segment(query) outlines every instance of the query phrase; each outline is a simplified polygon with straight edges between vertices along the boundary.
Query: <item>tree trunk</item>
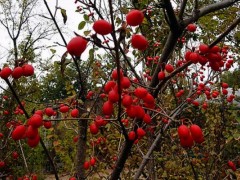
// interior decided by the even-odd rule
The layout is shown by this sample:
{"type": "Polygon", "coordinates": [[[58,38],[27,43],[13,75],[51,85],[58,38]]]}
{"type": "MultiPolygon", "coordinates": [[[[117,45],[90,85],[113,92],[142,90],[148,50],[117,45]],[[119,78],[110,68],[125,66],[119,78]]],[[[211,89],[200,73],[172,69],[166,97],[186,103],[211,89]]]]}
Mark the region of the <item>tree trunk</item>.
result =
{"type": "Polygon", "coordinates": [[[85,178],[85,171],[83,167],[84,161],[85,163],[86,156],[86,152],[87,144],[86,146],[87,138],[87,120],[79,120],[78,124],[79,130],[78,128],[78,133],[79,137],[77,151],[77,156],[76,173],[77,179],[82,180],[86,179],[85,178]]]}
{"type": "Polygon", "coordinates": [[[125,141],[124,145],[121,150],[118,160],[114,169],[111,175],[110,180],[118,180],[120,176],[120,174],[122,171],[124,167],[124,165],[126,161],[127,160],[130,153],[131,149],[133,145],[133,141],[125,141]]]}

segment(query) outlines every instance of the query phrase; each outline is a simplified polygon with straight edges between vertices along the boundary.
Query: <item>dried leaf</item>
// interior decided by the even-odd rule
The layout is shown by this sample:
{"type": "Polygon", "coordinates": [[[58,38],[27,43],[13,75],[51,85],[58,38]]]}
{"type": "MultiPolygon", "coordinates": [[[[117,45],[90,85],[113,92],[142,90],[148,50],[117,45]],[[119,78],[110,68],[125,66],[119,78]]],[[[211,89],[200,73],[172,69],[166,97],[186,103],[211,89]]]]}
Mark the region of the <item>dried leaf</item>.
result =
{"type": "Polygon", "coordinates": [[[61,8],[61,12],[63,19],[64,24],[66,24],[67,18],[66,10],[61,8]]]}

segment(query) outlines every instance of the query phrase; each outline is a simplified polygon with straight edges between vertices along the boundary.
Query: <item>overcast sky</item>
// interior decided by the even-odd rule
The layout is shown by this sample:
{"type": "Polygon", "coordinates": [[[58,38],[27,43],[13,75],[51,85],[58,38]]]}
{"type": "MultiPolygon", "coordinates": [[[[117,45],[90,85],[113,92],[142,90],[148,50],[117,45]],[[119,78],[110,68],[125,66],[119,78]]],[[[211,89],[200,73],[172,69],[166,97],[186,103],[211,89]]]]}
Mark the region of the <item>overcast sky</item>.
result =
{"type": "MultiPolygon", "coordinates": [[[[68,1],[68,2],[64,0],[59,0],[58,3],[58,7],[62,7],[60,8],[66,9],[68,18],[67,21],[66,25],[63,25],[63,22],[61,14],[59,9],[57,16],[57,20],[59,21],[59,25],[63,27],[65,32],[69,33],[65,34],[65,38],[67,42],[73,37],[74,37],[73,31],[79,32],[78,31],[78,24],[82,21],[81,19],[81,15],[75,12],[76,8],[79,4],[75,4],[73,0],[68,1]]],[[[12,48],[13,46],[12,42],[5,28],[0,24],[0,39],[2,40],[0,43],[0,66],[1,68],[5,62],[6,64],[7,53],[8,55],[8,50],[12,48]]],[[[37,11],[40,13],[44,13],[44,15],[50,17],[44,4],[42,0],[39,0],[39,7],[37,7],[37,11]]],[[[63,42],[59,34],[57,34],[51,39],[52,41],[51,42],[47,42],[47,45],[53,44],[53,42],[58,42],[63,45],[63,42]]],[[[56,1],[54,0],[48,0],[49,7],[51,8],[52,12],[54,12],[55,5],[56,1]]],[[[46,58],[51,56],[51,52],[50,50],[46,50],[42,52],[42,57],[46,58]]],[[[64,53],[66,49],[60,47],[56,47],[57,53],[59,55],[64,53]]],[[[41,20],[41,18],[38,19],[41,20]]]]}

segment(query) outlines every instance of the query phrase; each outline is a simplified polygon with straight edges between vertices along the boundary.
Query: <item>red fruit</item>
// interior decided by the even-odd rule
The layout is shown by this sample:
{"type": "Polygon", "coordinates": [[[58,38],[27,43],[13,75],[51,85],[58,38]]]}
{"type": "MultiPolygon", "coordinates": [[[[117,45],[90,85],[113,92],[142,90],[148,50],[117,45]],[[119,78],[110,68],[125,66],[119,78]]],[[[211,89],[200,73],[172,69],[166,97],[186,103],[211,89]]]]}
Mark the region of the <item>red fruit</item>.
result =
{"type": "Polygon", "coordinates": [[[155,102],[154,97],[149,93],[147,93],[147,94],[143,99],[144,102],[148,104],[154,104],[155,102]]]}
{"type": "Polygon", "coordinates": [[[146,89],[142,87],[137,87],[139,88],[136,88],[134,92],[135,96],[141,99],[145,98],[145,97],[148,93],[148,91],[146,89]]]}
{"type": "Polygon", "coordinates": [[[8,98],[9,97],[5,95],[4,94],[3,99],[7,100],[8,98]]]}
{"type": "Polygon", "coordinates": [[[126,18],[127,24],[131,26],[137,26],[141,24],[143,22],[144,16],[143,12],[139,10],[132,10],[127,14],[126,18]]]}
{"type": "Polygon", "coordinates": [[[90,165],[93,166],[96,164],[96,158],[94,157],[93,156],[90,160],[90,165]]]}
{"type": "Polygon", "coordinates": [[[49,107],[45,109],[45,112],[47,116],[51,116],[54,115],[54,110],[51,108],[49,107]]]}
{"type": "Polygon", "coordinates": [[[38,180],[38,178],[36,174],[34,174],[31,176],[31,180],[38,180]]]}
{"type": "Polygon", "coordinates": [[[87,161],[85,161],[83,165],[83,167],[85,170],[89,169],[90,165],[91,164],[87,161]]]}
{"type": "Polygon", "coordinates": [[[131,118],[135,118],[137,113],[135,107],[136,106],[130,105],[131,106],[127,107],[126,111],[127,115],[131,118]]]}
{"type": "Polygon", "coordinates": [[[203,67],[208,61],[208,59],[204,56],[199,56],[199,62],[203,67]]]}
{"type": "MultiPolygon", "coordinates": [[[[112,73],[112,78],[117,81],[118,77],[117,69],[114,69],[112,73]]],[[[123,73],[121,68],[120,71],[120,80],[123,76],[123,73]]]]}
{"type": "Polygon", "coordinates": [[[134,107],[134,108],[136,112],[136,116],[135,117],[139,119],[143,119],[145,115],[145,111],[144,110],[141,106],[138,105],[134,107]]]}
{"type": "Polygon", "coordinates": [[[46,129],[50,129],[52,126],[52,125],[51,121],[44,121],[43,124],[46,129]]]}
{"type": "Polygon", "coordinates": [[[131,40],[133,48],[135,48],[142,51],[146,49],[147,49],[148,45],[148,41],[147,40],[143,35],[135,34],[131,37],[133,38],[131,40]]]}
{"type": "Polygon", "coordinates": [[[97,134],[99,130],[97,125],[95,123],[91,123],[93,124],[90,124],[89,129],[90,127],[90,132],[95,135],[96,134],[97,134]]]}
{"type": "Polygon", "coordinates": [[[95,121],[95,123],[98,127],[103,126],[105,125],[105,121],[104,120],[101,116],[96,116],[95,121]]]}
{"type": "Polygon", "coordinates": [[[190,32],[195,32],[197,27],[196,26],[195,24],[190,24],[187,26],[187,30],[190,32]]]}
{"type": "Polygon", "coordinates": [[[103,99],[104,98],[106,97],[106,94],[104,93],[102,93],[98,96],[103,99]]]}
{"type": "Polygon", "coordinates": [[[75,142],[78,142],[79,136],[74,136],[73,141],[73,142],[77,143],[75,142]]]}
{"type": "Polygon", "coordinates": [[[197,62],[198,64],[199,58],[199,54],[194,52],[192,52],[189,56],[189,60],[196,64],[197,62]]]}
{"type": "Polygon", "coordinates": [[[29,125],[26,130],[26,137],[32,139],[34,139],[38,134],[38,129],[33,127],[34,126],[29,125]]]}
{"type": "Polygon", "coordinates": [[[228,84],[223,82],[221,85],[221,87],[225,89],[229,87],[228,84]]]}
{"type": "Polygon", "coordinates": [[[192,101],[192,104],[195,106],[199,106],[199,102],[197,101],[192,101]]]}
{"type": "Polygon", "coordinates": [[[193,51],[187,51],[185,54],[185,59],[186,61],[190,61],[189,57],[192,52],[193,51]]]}
{"type": "Polygon", "coordinates": [[[194,125],[191,125],[189,129],[190,129],[191,134],[195,142],[196,139],[201,139],[203,137],[203,133],[201,128],[197,125],[193,124],[194,125]]]}
{"type": "Polygon", "coordinates": [[[78,179],[74,177],[70,177],[69,180],[76,180],[78,179]]]}
{"type": "Polygon", "coordinates": [[[182,147],[188,148],[192,147],[194,143],[193,139],[191,135],[190,135],[185,138],[180,138],[180,143],[182,147]]]}
{"type": "Polygon", "coordinates": [[[43,118],[39,115],[38,114],[34,114],[30,119],[29,121],[29,125],[31,125],[35,128],[40,128],[38,127],[42,126],[43,122],[43,118]]]}
{"type": "Polygon", "coordinates": [[[32,76],[34,74],[34,70],[33,66],[29,64],[26,64],[22,66],[23,71],[23,75],[26,76],[32,76]]]}
{"type": "Polygon", "coordinates": [[[160,71],[158,74],[158,78],[159,80],[163,80],[165,77],[165,72],[164,71],[160,71]]]}
{"type": "Polygon", "coordinates": [[[0,168],[4,167],[5,166],[5,162],[4,161],[0,161],[0,168]]]}
{"type": "Polygon", "coordinates": [[[178,128],[178,133],[180,140],[181,138],[185,138],[185,139],[189,137],[190,136],[190,132],[187,126],[185,125],[180,125],[178,128]]]}
{"type": "Polygon", "coordinates": [[[149,114],[145,114],[143,120],[146,124],[150,124],[151,122],[151,118],[149,114]]]}
{"type": "Polygon", "coordinates": [[[12,70],[8,67],[4,67],[0,72],[0,77],[4,79],[6,79],[12,74],[12,70]]]}
{"type": "Polygon", "coordinates": [[[105,20],[98,20],[94,22],[93,27],[94,31],[99,34],[104,35],[106,35],[112,32],[112,25],[108,22],[105,20]]]}
{"type": "Polygon", "coordinates": [[[73,118],[77,118],[79,116],[79,112],[78,109],[74,108],[76,109],[74,109],[71,111],[71,115],[73,118]]]}
{"type": "Polygon", "coordinates": [[[169,73],[173,72],[174,70],[173,66],[170,64],[166,64],[165,66],[165,70],[169,73]]]}
{"type": "Polygon", "coordinates": [[[0,133],[0,139],[3,138],[4,134],[3,136],[3,133],[0,133]]]}
{"type": "Polygon", "coordinates": [[[202,108],[206,110],[208,108],[208,104],[204,102],[202,105],[202,108]]]}
{"type": "Polygon", "coordinates": [[[210,52],[215,53],[221,52],[220,51],[220,50],[219,46],[216,45],[214,46],[211,48],[210,47],[210,52]]]}
{"type": "Polygon", "coordinates": [[[222,94],[227,95],[228,94],[228,90],[226,89],[222,89],[222,94]]]}
{"type": "Polygon", "coordinates": [[[20,125],[16,127],[13,131],[11,135],[13,140],[17,141],[18,140],[22,139],[25,133],[26,129],[24,125],[20,125]]]}
{"type": "Polygon", "coordinates": [[[133,102],[132,97],[129,95],[124,95],[122,101],[122,105],[125,107],[129,107],[133,102]]]}
{"type": "Polygon", "coordinates": [[[12,73],[12,77],[15,79],[16,79],[20,78],[23,74],[23,68],[21,67],[18,67],[14,68],[14,69],[12,73]]]}
{"type": "Polygon", "coordinates": [[[121,80],[121,87],[125,89],[129,88],[131,85],[131,83],[128,77],[123,77],[121,80]]]}
{"type": "MultiPolygon", "coordinates": [[[[115,81],[109,81],[105,84],[104,89],[105,93],[108,93],[115,87],[116,83],[115,81]]],[[[112,76],[113,78],[113,75],[112,76]]],[[[115,75],[114,76],[115,78],[115,75]]]]}
{"type": "Polygon", "coordinates": [[[110,91],[108,95],[108,100],[112,102],[113,103],[118,102],[119,98],[119,95],[117,91],[113,89],[113,90],[110,91]]]}
{"type": "Polygon", "coordinates": [[[141,137],[145,136],[146,133],[145,130],[141,129],[143,128],[138,128],[137,131],[138,139],[143,138],[141,137]]]}
{"type": "Polygon", "coordinates": [[[106,101],[103,105],[102,110],[104,115],[109,115],[110,116],[113,112],[113,106],[112,102],[108,101],[106,101]]]}
{"type": "Polygon", "coordinates": [[[65,113],[67,113],[69,110],[69,106],[63,105],[65,106],[60,107],[59,111],[60,109],[60,112],[65,113]]]}
{"type": "Polygon", "coordinates": [[[36,114],[37,114],[43,117],[43,111],[41,110],[37,110],[33,113],[36,114]]]}
{"type": "Polygon", "coordinates": [[[200,44],[199,49],[200,53],[203,54],[204,54],[208,53],[209,49],[208,45],[204,44],[200,44]]]}
{"type": "Polygon", "coordinates": [[[134,141],[136,138],[136,133],[134,131],[130,131],[128,134],[128,138],[130,141],[134,141]]]}
{"type": "Polygon", "coordinates": [[[71,55],[75,56],[80,57],[82,53],[83,53],[87,46],[87,42],[86,40],[79,36],[72,38],[68,44],[67,46],[67,50],[71,55]]]}
{"type": "Polygon", "coordinates": [[[234,171],[236,171],[236,166],[234,162],[230,161],[228,161],[228,166],[234,171]]]}
{"type": "Polygon", "coordinates": [[[18,152],[14,151],[13,153],[12,151],[12,155],[13,159],[18,159],[19,155],[18,152]]]}
{"type": "Polygon", "coordinates": [[[29,146],[30,147],[34,148],[35,147],[39,144],[40,140],[40,137],[38,133],[37,136],[32,139],[30,138],[29,137],[27,143],[29,146]]]}

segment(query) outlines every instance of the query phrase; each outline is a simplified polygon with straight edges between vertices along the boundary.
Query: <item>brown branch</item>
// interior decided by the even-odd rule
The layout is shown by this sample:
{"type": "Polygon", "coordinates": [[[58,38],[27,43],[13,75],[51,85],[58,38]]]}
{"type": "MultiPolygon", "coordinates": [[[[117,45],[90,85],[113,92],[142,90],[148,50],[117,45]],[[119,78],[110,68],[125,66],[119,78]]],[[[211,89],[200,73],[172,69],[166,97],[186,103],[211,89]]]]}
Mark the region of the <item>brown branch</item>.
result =
{"type": "Polygon", "coordinates": [[[170,28],[172,32],[177,33],[178,33],[179,28],[179,24],[174,13],[174,11],[171,3],[170,0],[163,0],[165,9],[166,9],[167,16],[170,28]]]}
{"type": "Polygon", "coordinates": [[[228,35],[240,22],[240,17],[236,19],[235,19],[231,25],[220,35],[217,37],[218,38],[214,40],[209,46],[210,47],[212,47],[219,43],[222,39],[228,35]]]}
{"type": "Polygon", "coordinates": [[[150,82],[150,87],[155,88],[159,81],[158,78],[158,74],[161,69],[163,69],[163,64],[167,62],[174,49],[178,39],[180,32],[177,35],[176,33],[170,32],[168,36],[167,41],[164,46],[163,51],[161,55],[158,63],[156,68],[155,69],[153,74],[151,84],[150,82]]]}
{"type": "Polygon", "coordinates": [[[224,0],[213,4],[211,4],[202,8],[198,10],[194,11],[192,17],[188,18],[189,19],[184,20],[184,24],[187,25],[190,23],[191,23],[198,20],[199,18],[208,14],[215,11],[226,8],[230,6],[239,1],[240,0],[224,0]]]}
{"type": "Polygon", "coordinates": [[[183,18],[183,14],[187,3],[187,0],[183,0],[180,7],[180,11],[178,17],[179,15],[179,19],[182,19],[183,18]]]}

